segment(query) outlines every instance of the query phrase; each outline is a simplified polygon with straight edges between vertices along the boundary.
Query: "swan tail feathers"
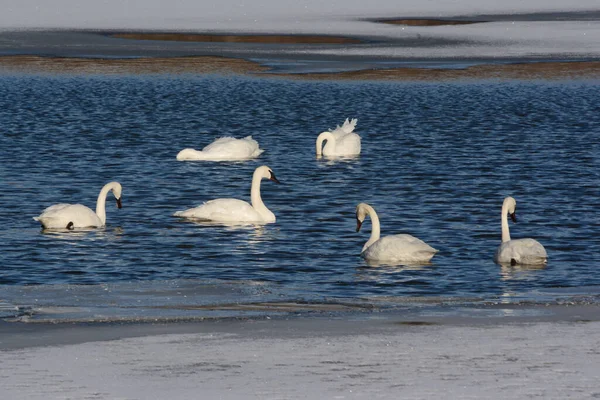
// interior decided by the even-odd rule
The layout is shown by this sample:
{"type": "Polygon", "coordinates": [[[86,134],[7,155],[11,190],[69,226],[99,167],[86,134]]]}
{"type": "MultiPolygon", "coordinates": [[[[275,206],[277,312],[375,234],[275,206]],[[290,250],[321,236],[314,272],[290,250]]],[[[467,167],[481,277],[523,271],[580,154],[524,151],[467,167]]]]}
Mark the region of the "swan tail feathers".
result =
{"type": "Polygon", "coordinates": [[[357,119],[355,118],[351,120],[350,120],[347,118],[341,128],[345,133],[349,133],[353,132],[357,124],[357,119]]]}

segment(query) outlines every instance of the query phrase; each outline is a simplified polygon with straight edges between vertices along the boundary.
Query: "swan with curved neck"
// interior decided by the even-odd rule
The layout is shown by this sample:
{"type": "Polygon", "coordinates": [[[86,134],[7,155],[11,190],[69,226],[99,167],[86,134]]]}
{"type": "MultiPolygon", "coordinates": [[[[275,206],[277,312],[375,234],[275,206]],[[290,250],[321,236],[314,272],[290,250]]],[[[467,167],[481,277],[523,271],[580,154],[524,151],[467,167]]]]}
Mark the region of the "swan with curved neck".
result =
{"type": "Polygon", "coordinates": [[[259,143],[250,136],[241,139],[237,139],[232,137],[224,137],[216,139],[214,142],[206,146],[200,151],[189,148],[183,150],[178,153],[176,157],[178,161],[194,160],[221,161],[242,160],[256,158],[265,151],[259,148],[259,143]]]}
{"type": "Polygon", "coordinates": [[[373,207],[365,203],[361,203],[356,207],[357,232],[359,231],[367,215],[371,217],[372,225],[371,236],[362,249],[361,254],[366,260],[383,261],[392,261],[416,263],[421,262],[428,262],[438,251],[421,240],[411,235],[405,234],[400,234],[380,237],[380,224],[378,216],[373,207]]]}
{"type": "Polygon", "coordinates": [[[262,179],[268,179],[277,183],[280,183],[270,168],[266,166],[260,166],[254,171],[251,188],[251,204],[242,200],[226,198],[211,200],[197,207],[183,211],[175,212],[174,216],[200,220],[227,223],[271,223],[276,221],[275,215],[267,208],[262,200],[260,192],[260,187],[262,179]]]}
{"type": "Polygon", "coordinates": [[[501,214],[501,221],[502,241],[495,254],[494,261],[499,264],[504,264],[517,265],[521,264],[528,265],[539,265],[547,263],[547,253],[544,247],[540,243],[533,239],[528,238],[511,240],[508,223],[508,215],[516,224],[516,200],[511,197],[506,197],[503,202],[501,214]]]}
{"type": "Polygon", "coordinates": [[[361,139],[359,135],[353,132],[357,123],[357,119],[352,119],[350,122],[347,118],[342,127],[338,126],[334,131],[326,131],[319,134],[316,141],[316,153],[318,157],[323,156],[329,157],[352,156],[360,154],[361,150],[361,139]],[[323,141],[325,144],[323,147],[323,141]]]}
{"type": "Polygon", "coordinates": [[[101,190],[97,198],[96,213],[86,206],[79,204],[68,204],[62,203],[51,206],[45,209],[40,216],[32,218],[40,222],[43,228],[48,229],[69,229],[97,227],[103,227],[106,223],[106,211],[105,207],[107,194],[112,191],[116,199],[118,209],[122,207],[121,201],[122,191],[122,186],[117,182],[109,182],[101,190]]]}

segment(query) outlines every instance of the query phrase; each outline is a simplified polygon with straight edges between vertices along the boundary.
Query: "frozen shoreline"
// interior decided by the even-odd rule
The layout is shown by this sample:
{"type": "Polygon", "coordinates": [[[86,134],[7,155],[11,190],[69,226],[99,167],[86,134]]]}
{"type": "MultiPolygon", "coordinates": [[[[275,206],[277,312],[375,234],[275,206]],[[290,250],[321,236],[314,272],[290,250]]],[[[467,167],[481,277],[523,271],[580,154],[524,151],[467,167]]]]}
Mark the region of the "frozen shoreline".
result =
{"type": "Polygon", "coordinates": [[[1,350],[0,379],[5,397],[13,399],[58,398],[135,399],[158,398],[221,398],[230,399],[253,398],[390,398],[521,398],[535,396],[553,399],[593,397],[599,395],[596,372],[600,366],[597,308],[575,307],[551,318],[471,318],[440,321],[422,319],[409,321],[394,317],[378,319],[298,318],[286,319],[236,320],[183,324],[25,326],[19,335],[21,340],[30,337],[50,345],[39,347],[15,346],[1,350]]]}
{"type": "Polygon", "coordinates": [[[233,7],[228,10],[222,3],[206,13],[194,9],[186,16],[180,16],[181,9],[166,10],[158,17],[150,13],[152,6],[144,10],[144,18],[134,18],[132,13],[112,19],[110,14],[117,6],[109,2],[95,14],[74,6],[70,19],[57,16],[42,6],[34,12],[21,5],[12,8],[13,19],[0,19],[0,56],[35,56],[83,59],[145,59],[217,56],[252,61],[277,73],[318,73],[406,67],[460,69],[475,65],[494,65],[508,63],[600,61],[600,10],[595,3],[580,1],[565,7],[550,7],[543,3],[521,4],[516,2],[501,5],[464,2],[450,5],[439,2],[426,5],[411,1],[399,8],[394,2],[382,1],[372,5],[350,4],[342,10],[327,8],[321,11],[293,7],[283,10],[281,4],[275,3],[260,8],[260,16],[253,10],[233,7]],[[384,23],[393,20],[475,21],[468,24],[398,24],[384,23]],[[238,41],[231,38],[236,35],[250,40],[238,41]],[[312,40],[295,42],[301,35],[312,40]]]}

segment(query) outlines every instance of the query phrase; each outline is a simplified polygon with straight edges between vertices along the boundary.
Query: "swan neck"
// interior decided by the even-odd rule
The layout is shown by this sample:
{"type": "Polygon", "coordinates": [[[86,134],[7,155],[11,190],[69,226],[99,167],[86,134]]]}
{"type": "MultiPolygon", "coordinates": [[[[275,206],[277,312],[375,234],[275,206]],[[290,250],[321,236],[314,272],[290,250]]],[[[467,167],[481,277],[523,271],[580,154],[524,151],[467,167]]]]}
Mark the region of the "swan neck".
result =
{"type": "Polygon", "coordinates": [[[261,183],[262,179],[262,175],[261,171],[256,170],[253,176],[251,190],[251,202],[252,206],[261,216],[266,217],[272,214],[265,205],[262,200],[260,190],[261,183]]]}
{"type": "Polygon", "coordinates": [[[323,132],[317,137],[316,146],[316,152],[317,156],[321,156],[322,154],[323,142],[326,141],[333,143],[335,146],[335,138],[331,132],[323,132]]]}
{"type": "Polygon", "coordinates": [[[111,184],[106,184],[101,190],[97,198],[96,213],[98,217],[101,221],[104,226],[106,222],[106,198],[109,192],[113,188],[111,184]]]}
{"type": "Polygon", "coordinates": [[[501,219],[502,237],[502,243],[507,242],[511,240],[508,223],[508,205],[503,203],[501,219]]]}
{"type": "Polygon", "coordinates": [[[365,250],[374,243],[380,238],[380,222],[377,214],[371,206],[366,206],[368,216],[370,216],[372,224],[371,236],[363,248],[363,252],[365,250]]]}

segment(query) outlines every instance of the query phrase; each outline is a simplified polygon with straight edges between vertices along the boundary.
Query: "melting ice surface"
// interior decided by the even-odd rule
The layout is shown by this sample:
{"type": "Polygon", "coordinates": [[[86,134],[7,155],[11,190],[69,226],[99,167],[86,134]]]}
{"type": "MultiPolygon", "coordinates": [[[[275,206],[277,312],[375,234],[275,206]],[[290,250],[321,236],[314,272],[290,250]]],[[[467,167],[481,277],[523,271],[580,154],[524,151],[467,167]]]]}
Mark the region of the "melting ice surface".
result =
{"type": "Polygon", "coordinates": [[[301,82],[265,79],[160,75],[147,77],[59,76],[0,76],[0,266],[0,303],[2,316],[28,312],[87,318],[210,315],[215,304],[225,316],[234,305],[267,302],[398,304],[456,299],[463,301],[551,301],[566,294],[595,299],[600,282],[599,233],[600,88],[598,82],[507,82],[445,83],[301,82]],[[237,228],[189,223],[172,217],[173,213],[221,196],[248,200],[252,171],[261,164],[269,165],[283,184],[262,181],[262,199],[278,218],[275,224],[237,228]],[[380,214],[382,234],[411,233],[440,250],[429,267],[370,266],[358,255],[370,232],[370,221],[356,234],[354,209],[362,201],[372,204],[380,214]],[[61,202],[78,202],[93,207],[101,185],[114,179],[123,184],[123,209],[118,210],[109,197],[106,229],[81,233],[44,233],[33,219],[47,206],[61,202]],[[550,263],[544,268],[499,267],[491,261],[500,240],[500,207],[507,194],[516,198],[519,222],[510,226],[513,238],[532,237],[543,243],[549,254],[550,263]],[[222,135],[253,136],[266,151],[258,160],[237,163],[179,162],[174,157],[184,147],[200,148],[222,135]],[[313,145],[319,132],[342,123],[346,117],[358,118],[357,132],[364,138],[361,157],[347,160],[317,160],[313,145]]]}

